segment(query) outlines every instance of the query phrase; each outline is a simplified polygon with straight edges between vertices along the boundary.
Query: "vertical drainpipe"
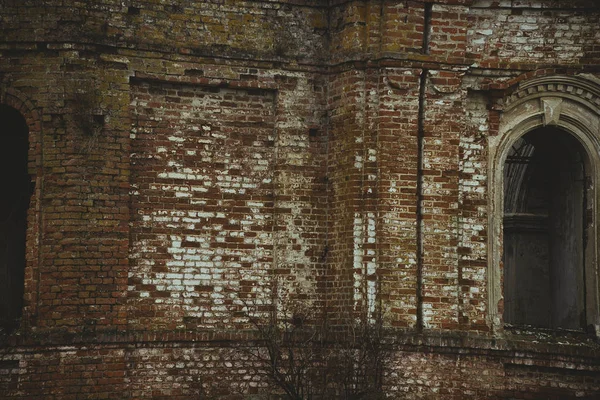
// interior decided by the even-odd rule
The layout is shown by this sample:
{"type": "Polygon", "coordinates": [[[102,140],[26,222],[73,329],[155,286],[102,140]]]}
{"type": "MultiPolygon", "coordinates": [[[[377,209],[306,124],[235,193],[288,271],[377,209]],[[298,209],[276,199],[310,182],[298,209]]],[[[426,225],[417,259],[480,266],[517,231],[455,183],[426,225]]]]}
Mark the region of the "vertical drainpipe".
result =
{"type": "MultiPolygon", "coordinates": [[[[424,139],[425,105],[426,88],[429,69],[424,67],[421,72],[419,83],[418,114],[417,151],[416,213],[416,239],[417,283],[417,327],[418,331],[422,331],[424,326],[423,313],[423,233],[422,229],[423,219],[422,205],[423,201],[423,161],[424,139]]],[[[429,54],[430,28],[431,23],[432,3],[426,3],[424,6],[424,21],[422,51],[423,54],[429,54]]]]}

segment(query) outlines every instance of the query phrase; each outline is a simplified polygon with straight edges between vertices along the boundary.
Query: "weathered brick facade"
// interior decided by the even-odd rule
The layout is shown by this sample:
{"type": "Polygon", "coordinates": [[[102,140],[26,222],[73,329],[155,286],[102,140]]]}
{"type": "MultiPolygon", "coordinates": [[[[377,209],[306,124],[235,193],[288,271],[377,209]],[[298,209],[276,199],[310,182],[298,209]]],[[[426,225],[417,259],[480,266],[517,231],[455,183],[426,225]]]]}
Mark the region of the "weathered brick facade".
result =
{"type": "Polygon", "coordinates": [[[258,338],[247,314],[247,300],[263,315],[279,305],[281,292],[334,322],[380,312],[391,356],[382,384],[388,399],[461,399],[600,398],[598,249],[600,217],[600,107],[600,6],[593,0],[349,0],[164,1],[160,0],[0,0],[0,104],[18,111],[28,125],[28,172],[34,189],[28,202],[22,314],[16,331],[0,333],[0,398],[46,399],[153,398],[267,398],[281,394],[260,364],[235,348],[258,338]],[[502,167],[509,148],[519,135],[548,125],[557,126],[579,139],[587,155],[589,178],[585,258],[585,326],[579,331],[517,329],[504,324],[502,241],[502,167]]]}

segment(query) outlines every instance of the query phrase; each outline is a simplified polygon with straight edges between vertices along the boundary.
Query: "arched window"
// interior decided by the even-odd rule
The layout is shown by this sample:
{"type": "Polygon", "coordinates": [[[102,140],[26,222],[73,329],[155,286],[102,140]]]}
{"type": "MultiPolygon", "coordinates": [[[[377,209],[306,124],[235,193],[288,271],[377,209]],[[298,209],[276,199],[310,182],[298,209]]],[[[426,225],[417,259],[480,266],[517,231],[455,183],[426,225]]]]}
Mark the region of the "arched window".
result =
{"type": "Polygon", "coordinates": [[[3,187],[0,197],[0,330],[9,331],[15,328],[21,315],[23,304],[25,257],[26,253],[25,249],[27,222],[27,211],[31,194],[31,181],[27,171],[28,159],[28,128],[24,118],[18,111],[11,107],[4,105],[0,105],[0,181],[3,187]]]}
{"type": "Polygon", "coordinates": [[[547,127],[534,130],[517,139],[509,151],[504,164],[504,235],[503,239],[504,291],[504,321],[510,324],[549,328],[582,329],[586,328],[585,301],[585,248],[587,244],[585,232],[586,189],[585,152],[580,143],[571,135],[556,128],[547,127]]]}
{"type": "Polygon", "coordinates": [[[493,330],[503,330],[507,325],[586,331],[594,330],[600,337],[600,291],[599,287],[600,203],[600,79],[584,74],[577,76],[546,76],[523,81],[504,99],[498,134],[488,136],[489,154],[489,169],[488,192],[489,196],[488,285],[489,323],[493,330]]]}

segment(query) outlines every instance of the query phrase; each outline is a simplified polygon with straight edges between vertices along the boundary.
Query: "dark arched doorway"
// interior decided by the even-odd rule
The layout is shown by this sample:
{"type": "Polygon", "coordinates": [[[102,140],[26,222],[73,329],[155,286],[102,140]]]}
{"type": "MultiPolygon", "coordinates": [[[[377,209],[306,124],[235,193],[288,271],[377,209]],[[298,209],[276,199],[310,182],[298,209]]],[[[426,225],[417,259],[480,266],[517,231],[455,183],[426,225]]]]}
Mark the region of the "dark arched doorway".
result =
{"type": "Polygon", "coordinates": [[[579,141],[569,134],[559,129],[546,127],[534,130],[517,139],[510,150],[504,165],[504,317],[505,322],[514,325],[526,325],[544,328],[583,329],[586,325],[585,285],[586,205],[586,153],[579,141]]]}
{"type": "Polygon", "coordinates": [[[28,160],[28,128],[25,120],[21,114],[13,108],[5,105],[0,105],[0,181],[3,189],[0,196],[0,330],[9,331],[17,327],[21,315],[23,304],[24,277],[26,254],[25,248],[26,244],[27,214],[31,193],[31,180],[27,172],[28,160]]]}

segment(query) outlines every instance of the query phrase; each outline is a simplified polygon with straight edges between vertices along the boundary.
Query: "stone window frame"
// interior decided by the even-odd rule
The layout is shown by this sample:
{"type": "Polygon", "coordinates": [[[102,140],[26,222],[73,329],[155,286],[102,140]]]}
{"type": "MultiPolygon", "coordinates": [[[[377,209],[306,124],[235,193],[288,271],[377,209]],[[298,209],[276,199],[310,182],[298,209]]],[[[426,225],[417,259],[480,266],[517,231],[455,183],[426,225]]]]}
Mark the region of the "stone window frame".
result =
{"type": "Polygon", "coordinates": [[[587,74],[575,76],[545,76],[522,81],[514,92],[505,99],[504,108],[497,135],[488,137],[489,152],[488,165],[488,203],[489,207],[488,268],[487,280],[488,292],[488,320],[493,332],[500,332],[504,329],[503,314],[503,268],[501,264],[503,243],[504,185],[503,166],[509,151],[516,140],[528,132],[548,126],[558,127],[577,138],[586,153],[585,168],[592,181],[587,193],[590,208],[592,221],[588,225],[586,233],[588,237],[585,253],[585,300],[586,324],[595,326],[596,335],[600,335],[600,293],[598,273],[600,226],[600,134],[600,78],[587,74]]]}

